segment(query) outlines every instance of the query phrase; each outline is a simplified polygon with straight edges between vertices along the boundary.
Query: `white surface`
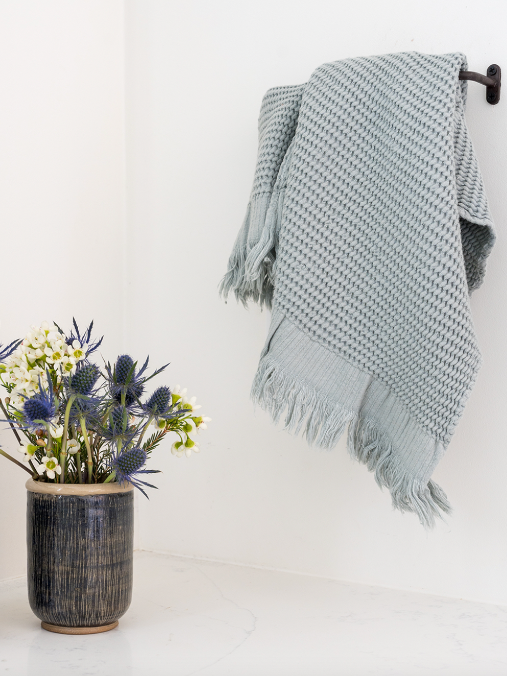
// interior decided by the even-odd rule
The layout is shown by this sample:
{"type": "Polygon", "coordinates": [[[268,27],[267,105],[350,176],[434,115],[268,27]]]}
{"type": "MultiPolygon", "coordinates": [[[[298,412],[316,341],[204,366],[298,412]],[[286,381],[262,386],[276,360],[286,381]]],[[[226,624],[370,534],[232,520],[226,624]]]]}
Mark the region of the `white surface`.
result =
{"type": "Polygon", "coordinates": [[[133,604],[115,631],[92,636],[65,636],[44,632],[28,606],[24,580],[0,584],[0,672],[17,676],[59,676],[65,674],[96,676],[119,674],[126,676],[188,676],[199,673],[205,676],[427,676],[504,676],[507,671],[507,608],[360,585],[345,584],[326,579],[165,556],[141,552],[136,555],[133,604]]]}
{"type": "MultiPolygon", "coordinates": [[[[303,82],[323,62],[347,57],[413,49],[425,52],[465,51],[471,69],[483,72],[492,61],[507,69],[507,45],[500,27],[507,11],[504,1],[438,1],[358,0],[354,3],[318,0],[127,0],[72,2],[65,0],[0,0],[0,76],[3,102],[0,112],[0,343],[23,332],[29,323],[46,318],[68,323],[73,313],[83,321],[95,318],[98,331],[106,333],[103,355],[110,359],[123,345],[138,359],[149,353],[156,364],[171,360],[167,382],[187,384],[213,418],[198,457],[177,459],[169,454],[169,444],[156,450],[151,466],[165,471],[154,480],[160,486],[142,506],[139,529],[144,548],[321,574],[331,577],[507,604],[507,453],[506,246],[502,232],[507,214],[504,186],[507,178],[507,93],[497,107],[486,105],[484,87],[470,83],[467,117],[500,235],[483,287],[471,302],[485,362],[456,435],[435,476],[455,507],[455,515],[431,533],[424,533],[414,516],[395,513],[366,470],[348,459],[343,442],[331,454],[307,449],[305,442],[275,429],[264,414],[252,412],[249,390],[266,330],[266,316],[218,300],[216,289],[247,205],[257,150],[256,126],[261,97],[270,86],[303,82]]],[[[0,579],[23,573],[25,564],[25,474],[0,458],[2,472],[0,536],[0,579]]]]}
{"type": "Polygon", "coordinates": [[[262,96],[271,86],[302,83],[323,62],[347,57],[407,50],[435,53],[465,51],[470,69],[482,72],[494,61],[507,73],[507,42],[501,30],[491,31],[491,23],[507,19],[506,2],[404,1],[243,0],[187,1],[128,0],[126,7],[127,172],[129,268],[127,295],[133,320],[124,341],[139,359],[149,350],[157,364],[170,360],[169,382],[186,383],[213,420],[201,438],[201,455],[179,461],[159,447],[151,462],[165,473],[154,478],[160,489],[140,504],[140,535],[143,548],[308,572],[335,578],[507,603],[507,452],[507,350],[507,272],[505,239],[507,162],[507,89],[498,107],[486,104],[484,87],[470,82],[467,118],[500,236],[483,287],[472,297],[473,315],[485,361],[454,440],[434,475],[455,508],[455,514],[428,535],[413,516],[392,512],[388,492],[381,492],[366,469],[348,459],[343,440],[331,454],[308,449],[305,442],[274,428],[263,412],[254,413],[248,394],[266,332],[266,319],[254,308],[248,312],[232,300],[224,306],[216,292],[247,205],[257,150],[257,119],[262,96]],[[143,321],[138,321],[138,308],[144,307],[143,321]],[[148,270],[140,260],[150,260],[148,270]]]}

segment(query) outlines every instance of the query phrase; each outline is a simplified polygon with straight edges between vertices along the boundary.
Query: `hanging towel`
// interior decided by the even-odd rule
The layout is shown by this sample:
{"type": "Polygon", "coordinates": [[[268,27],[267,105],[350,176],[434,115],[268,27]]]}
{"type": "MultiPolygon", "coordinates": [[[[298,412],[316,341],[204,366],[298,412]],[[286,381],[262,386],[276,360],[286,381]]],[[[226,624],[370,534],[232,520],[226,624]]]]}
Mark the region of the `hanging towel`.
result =
{"type": "Polygon", "coordinates": [[[428,55],[410,52],[337,61],[319,66],[305,85],[270,88],[263,100],[259,120],[259,152],[250,202],[220,289],[225,298],[231,290],[243,304],[250,300],[272,309],[271,325],[252,388],[253,400],[270,413],[275,423],[284,415],[287,430],[304,433],[310,443],[328,449],[335,445],[348,425],[349,453],[372,471],[379,485],[389,488],[395,508],[416,513],[426,527],[451,509],[445,493],[430,477],[450,441],[476,377],[481,358],[472,321],[469,296],[481,283],[495,236],[481,175],[464,118],[467,83],[459,81],[459,71],[467,66],[464,54],[428,55]]]}

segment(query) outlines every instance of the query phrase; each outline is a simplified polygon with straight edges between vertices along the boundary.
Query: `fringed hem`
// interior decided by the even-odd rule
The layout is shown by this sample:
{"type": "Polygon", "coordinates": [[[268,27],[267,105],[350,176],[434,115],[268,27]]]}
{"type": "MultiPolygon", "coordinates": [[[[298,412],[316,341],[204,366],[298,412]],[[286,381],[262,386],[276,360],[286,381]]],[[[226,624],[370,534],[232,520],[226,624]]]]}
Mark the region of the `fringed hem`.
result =
{"type": "Polygon", "coordinates": [[[432,479],[426,483],[411,476],[401,468],[395,452],[386,435],[381,433],[376,423],[318,396],[317,391],[302,380],[288,377],[276,363],[265,357],[261,361],[252,386],[251,396],[254,402],[270,414],[274,422],[278,423],[285,409],[285,430],[298,434],[303,427],[303,433],[310,445],[330,450],[336,444],[349,424],[347,445],[350,455],[363,464],[373,473],[380,488],[386,487],[390,491],[393,507],[403,512],[413,512],[417,514],[422,525],[427,528],[434,527],[436,518],[443,519],[442,512],[451,513],[451,506],[443,490],[432,479]]]}
{"type": "Polygon", "coordinates": [[[286,181],[292,153],[292,143],[284,158],[274,187],[269,191],[256,194],[249,203],[246,216],[229,260],[228,271],[220,283],[219,294],[226,300],[230,292],[234,292],[236,299],[246,306],[249,299],[271,310],[276,270],[276,251],[282,216],[286,181]]]}
{"type": "Polygon", "coordinates": [[[249,300],[271,309],[274,283],[273,267],[275,262],[274,250],[274,236],[269,228],[274,226],[269,207],[271,196],[262,195],[248,205],[245,221],[236,241],[228,263],[228,269],[219,286],[219,293],[226,301],[229,293],[234,292],[236,299],[246,307],[249,300]],[[251,244],[252,232],[258,233],[259,239],[255,244],[251,244]]]}

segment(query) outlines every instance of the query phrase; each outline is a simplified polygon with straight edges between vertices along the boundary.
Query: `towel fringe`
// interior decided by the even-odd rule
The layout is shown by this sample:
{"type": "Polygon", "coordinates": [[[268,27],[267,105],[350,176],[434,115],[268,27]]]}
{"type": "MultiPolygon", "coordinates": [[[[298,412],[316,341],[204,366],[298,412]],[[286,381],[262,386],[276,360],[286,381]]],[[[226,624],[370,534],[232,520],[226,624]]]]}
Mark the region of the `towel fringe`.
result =
{"type": "Polygon", "coordinates": [[[274,251],[277,241],[277,234],[283,199],[283,191],[274,190],[272,194],[256,197],[248,206],[246,216],[233,248],[228,265],[228,271],[221,281],[219,288],[220,295],[226,300],[230,292],[234,292],[236,299],[246,306],[249,299],[270,309],[272,304],[275,268],[275,258],[274,251]],[[257,232],[258,238],[253,246],[249,241],[253,236],[257,232]]]}
{"type": "Polygon", "coordinates": [[[415,479],[402,469],[391,444],[378,428],[376,423],[318,396],[316,390],[303,381],[288,377],[278,365],[268,358],[264,358],[261,362],[252,386],[251,396],[254,402],[270,414],[274,422],[278,423],[284,411],[286,411],[284,429],[297,434],[304,425],[304,435],[310,445],[329,450],[337,444],[345,429],[349,424],[347,446],[350,456],[366,465],[369,471],[373,472],[378,485],[390,491],[393,507],[403,512],[412,512],[417,514],[422,525],[428,528],[434,527],[436,518],[443,519],[442,512],[451,513],[451,507],[443,490],[432,479],[425,483],[415,479]]]}

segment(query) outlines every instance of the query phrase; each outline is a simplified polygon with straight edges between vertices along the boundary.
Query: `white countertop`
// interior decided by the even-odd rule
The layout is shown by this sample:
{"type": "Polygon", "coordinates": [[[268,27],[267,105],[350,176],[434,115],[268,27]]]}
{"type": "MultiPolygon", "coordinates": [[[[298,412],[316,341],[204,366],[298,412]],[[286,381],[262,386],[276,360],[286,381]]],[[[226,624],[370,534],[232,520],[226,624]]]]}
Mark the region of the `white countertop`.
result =
{"type": "Polygon", "coordinates": [[[507,676],[507,608],[454,599],[341,582],[320,578],[136,551],[133,604],[116,629],[108,633],[84,636],[59,635],[43,631],[28,605],[25,580],[19,579],[0,583],[0,674],[19,676],[101,675],[144,676],[262,676],[441,676],[507,676]]]}

